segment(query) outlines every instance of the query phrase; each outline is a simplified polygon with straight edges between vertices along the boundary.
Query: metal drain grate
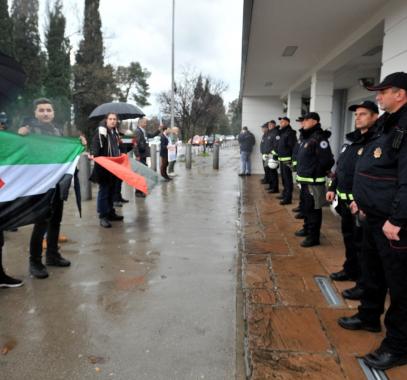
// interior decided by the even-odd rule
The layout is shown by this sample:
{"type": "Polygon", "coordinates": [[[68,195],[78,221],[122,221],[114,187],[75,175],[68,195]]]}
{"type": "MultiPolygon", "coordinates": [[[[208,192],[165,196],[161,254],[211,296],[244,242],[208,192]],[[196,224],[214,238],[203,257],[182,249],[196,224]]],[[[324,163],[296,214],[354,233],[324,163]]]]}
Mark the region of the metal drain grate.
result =
{"type": "Polygon", "coordinates": [[[314,278],[321,291],[325,298],[327,302],[330,306],[342,306],[343,304],[342,300],[338,295],[332,286],[331,281],[325,276],[315,276],[314,278]]]}
{"type": "Polygon", "coordinates": [[[384,372],[376,369],[374,369],[366,365],[362,359],[358,358],[357,360],[365,375],[367,380],[388,380],[388,378],[384,372]]]}

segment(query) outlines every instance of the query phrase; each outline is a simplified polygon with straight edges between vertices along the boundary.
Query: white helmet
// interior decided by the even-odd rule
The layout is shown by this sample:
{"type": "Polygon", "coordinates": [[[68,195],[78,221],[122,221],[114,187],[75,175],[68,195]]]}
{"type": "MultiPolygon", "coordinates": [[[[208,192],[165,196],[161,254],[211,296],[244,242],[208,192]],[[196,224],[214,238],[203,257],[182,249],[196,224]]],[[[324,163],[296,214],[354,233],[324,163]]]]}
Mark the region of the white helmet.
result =
{"type": "Polygon", "coordinates": [[[268,156],[269,157],[267,154],[263,154],[262,157],[262,158],[264,161],[268,160],[268,156]]]}
{"type": "Polygon", "coordinates": [[[279,166],[279,162],[277,161],[273,158],[269,158],[268,162],[267,164],[270,169],[277,169],[279,166]]]}

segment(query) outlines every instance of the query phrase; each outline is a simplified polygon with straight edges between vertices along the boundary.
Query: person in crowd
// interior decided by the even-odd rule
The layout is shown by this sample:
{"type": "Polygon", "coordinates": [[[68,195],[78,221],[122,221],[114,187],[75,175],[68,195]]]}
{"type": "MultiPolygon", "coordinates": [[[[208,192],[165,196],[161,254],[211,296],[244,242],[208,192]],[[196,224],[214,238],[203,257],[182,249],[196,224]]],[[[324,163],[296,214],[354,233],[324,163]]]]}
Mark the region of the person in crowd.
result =
{"type": "Polygon", "coordinates": [[[335,173],[326,195],[327,202],[333,202],[336,196],[339,200],[336,209],[341,218],[341,229],[345,250],[345,259],[342,270],[330,274],[330,278],[335,281],[357,281],[356,286],[350,289],[345,289],[342,293],[344,298],[356,300],[360,299],[363,292],[363,282],[361,278],[361,268],[359,258],[361,254],[361,248],[363,233],[362,221],[350,212],[350,205],[354,199],[352,191],[353,181],[356,163],[358,158],[371,135],[379,115],[379,111],[377,106],[374,102],[368,101],[350,106],[349,110],[355,112],[355,131],[345,135],[350,144],[344,144],[337,162],[335,173]]]}
{"type": "Polygon", "coordinates": [[[173,174],[177,158],[177,154],[179,139],[179,131],[178,127],[175,127],[171,128],[170,133],[168,136],[169,140],[168,149],[168,155],[169,161],[168,172],[169,174],[173,174]]]}
{"type": "MultiPolygon", "coordinates": [[[[147,133],[146,128],[148,123],[148,119],[146,117],[142,117],[138,120],[138,124],[135,131],[133,150],[134,155],[138,161],[147,166],[147,158],[150,157],[150,148],[148,142],[148,138],[153,138],[158,135],[159,135],[160,131],[158,130],[154,133],[147,133]]],[[[142,192],[137,189],[135,193],[136,197],[140,197],[144,198],[146,195],[142,192]]]]}
{"type": "Polygon", "coordinates": [[[161,129],[160,140],[160,173],[163,178],[167,181],[171,181],[173,179],[172,178],[168,176],[167,170],[168,166],[168,148],[169,140],[168,135],[169,131],[167,127],[165,126],[161,126],[160,129],[161,129]]]}
{"type": "MultiPolygon", "coordinates": [[[[297,159],[298,151],[300,147],[302,142],[301,137],[301,132],[303,128],[303,124],[304,118],[300,115],[295,121],[299,124],[299,128],[300,136],[293,150],[292,169],[293,173],[297,171],[297,159]]],[[[300,198],[298,206],[292,209],[293,212],[296,213],[295,218],[298,219],[304,219],[303,206],[304,202],[302,197],[301,196],[302,193],[300,191],[300,198]]]]}
{"type": "Polygon", "coordinates": [[[8,126],[7,128],[8,119],[7,114],[4,112],[0,112],[0,131],[5,130],[7,130],[8,126]]]}
{"type": "MultiPolygon", "coordinates": [[[[112,226],[111,221],[123,221],[123,216],[117,214],[113,205],[113,198],[118,178],[101,166],[95,163],[90,179],[99,184],[99,189],[97,199],[97,211],[99,215],[100,222],[100,226],[104,228],[111,228],[112,226]]],[[[96,157],[100,156],[111,157],[116,157],[120,156],[119,142],[115,131],[118,121],[118,115],[115,113],[108,113],[94,135],[92,140],[91,149],[92,156],[96,157]]]]}
{"type": "MultiPolygon", "coordinates": [[[[122,193],[122,180],[118,178],[116,178],[115,192],[114,193],[113,199],[114,207],[122,207],[124,202],[128,204],[129,200],[123,198],[122,193]]],[[[114,131],[114,132],[119,143],[119,150],[121,154],[127,154],[127,149],[125,145],[122,141],[121,139],[123,135],[120,131],[120,121],[118,121],[117,125],[114,131]]]]}
{"type": "Polygon", "coordinates": [[[269,185],[271,180],[270,177],[270,170],[271,170],[268,165],[268,157],[271,152],[272,149],[271,144],[271,138],[268,127],[268,123],[266,123],[261,126],[262,130],[262,137],[260,143],[260,153],[262,157],[262,162],[264,170],[264,176],[261,180],[261,183],[269,185]]]}
{"type": "Polygon", "coordinates": [[[298,150],[297,157],[297,173],[296,180],[301,186],[301,190],[304,203],[303,207],[304,217],[304,224],[303,228],[294,234],[297,236],[306,238],[301,244],[302,247],[312,247],[320,244],[320,230],[322,222],[322,207],[325,202],[325,186],[326,178],[334,164],[334,160],[328,140],[331,134],[329,131],[322,130],[319,113],[311,112],[304,116],[303,127],[301,134],[302,142],[298,150]]]}
{"type": "Polygon", "coordinates": [[[407,363],[407,283],[406,279],[407,267],[407,135],[407,72],[398,72],[386,76],[380,84],[366,89],[376,92],[376,99],[381,109],[386,112],[378,119],[378,127],[360,153],[356,166],[353,187],[354,201],[351,205],[351,210],[365,218],[363,243],[362,244],[362,272],[364,292],[361,297],[361,303],[356,314],[350,317],[343,317],[338,320],[340,326],[347,329],[377,332],[381,330],[380,316],[384,311],[384,303],[388,289],[390,297],[390,304],[384,319],[386,330],[385,338],[376,350],[362,357],[365,363],[374,369],[385,370],[407,363]]]}
{"type": "MultiPolygon", "coordinates": [[[[46,266],[67,267],[71,265],[70,261],[66,259],[59,253],[58,240],[63,213],[64,200],[58,186],[52,206],[52,211],[50,219],[35,224],[32,233],[30,243],[30,248],[29,271],[35,277],[41,279],[47,278],[49,274],[42,261],[43,239],[46,233],[46,266]]],[[[53,104],[49,99],[43,98],[34,100],[34,117],[25,119],[23,126],[18,129],[18,133],[23,136],[32,133],[43,135],[63,136],[61,130],[54,125],[55,114],[53,104]]],[[[83,145],[87,144],[85,137],[80,136],[83,145]]]]}
{"type": "Polygon", "coordinates": [[[249,131],[247,126],[244,126],[241,132],[238,137],[238,141],[240,146],[241,170],[238,176],[251,176],[251,153],[255,144],[255,138],[253,134],[249,131]]]}
{"type": "MultiPolygon", "coordinates": [[[[269,120],[268,125],[269,133],[268,138],[270,138],[271,153],[275,159],[278,159],[277,151],[278,147],[278,142],[277,137],[279,133],[279,128],[274,120],[269,120]]],[[[278,168],[270,168],[270,180],[268,189],[268,193],[273,193],[271,194],[279,193],[279,183],[278,168]]]]}
{"type": "Polygon", "coordinates": [[[291,167],[292,161],[293,150],[297,142],[296,133],[292,128],[290,124],[290,119],[287,117],[279,117],[280,122],[279,133],[277,137],[278,141],[277,151],[278,159],[280,163],[280,169],[283,187],[283,191],[281,195],[277,197],[280,201],[280,205],[287,205],[292,203],[293,182],[292,173],[291,167]]]}

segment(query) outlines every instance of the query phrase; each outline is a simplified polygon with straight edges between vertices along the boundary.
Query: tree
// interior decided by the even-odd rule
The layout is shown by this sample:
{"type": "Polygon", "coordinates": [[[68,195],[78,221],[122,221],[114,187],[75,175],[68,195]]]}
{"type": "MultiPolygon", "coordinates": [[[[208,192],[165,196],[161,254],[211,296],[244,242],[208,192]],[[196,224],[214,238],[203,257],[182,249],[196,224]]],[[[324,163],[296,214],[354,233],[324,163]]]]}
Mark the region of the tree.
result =
{"type": "Polygon", "coordinates": [[[242,126],[242,100],[243,99],[239,98],[229,103],[228,112],[230,119],[231,130],[234,135],[236,135],[240,133],[242,126]]]}
{"type": "Polygon", "coordinates": [[[48,24],[45,31],[46,47],[48,57],[46,75],[44,83],[44,89],[45,95],[53,100],[56,112],[56,120],[58,124],[62,125],[70,121],[71,107],[71,90],[70,86],[71,82],[70,46],[69,39],[65,37],[66,19],[62,12],[62,0],[56,0],[53,9],[48,11],[48,24]]]}
{"type": "Polygon", "coordinates": [[[10,17],[8,9],[8,0],[0,0],[0,23],[2,30],[0,34],[0,51],[10,56],[14,56],[14,51],[13,30],[13,23],[10,17]]]}
{"type": "Polygon", "coordinates": [[[115,80],[119,90],[118,95],[120,101],[125,102],[129,100],[133,100],[141,107],[150,105],[147,98],[150,96],[149,89],[149,85],[147,81],[151,74],[147,69],[141,67],[140,62],[132,62],[127,66],[118,66],[115,72],[115,80]]]}
{"type": "Polygon", "coordinates": [[[103,38],[101,28],[101,21],[99,11],[99,0],[85,0],[85,4],[83,30],[83,37],[76,55],[76,64],[74,68],[74,87],[73,98],[75,117],[75,125],[89,136],[95,123],[89,122],[88,117],[94,108],[98,105],[112,100],[112,95],[118,92],[114,82],[114,71],[111,65],[104,66],[104,53],[103,38]]]}
{"type": "MultiPolygon", "coordinates": [[[[175,84],[175,122],[180,129],[183,140],[187,140],[197,134],[206,134],[215,132],[219,120],[225,117],[225,111],[223,105],[222,93],[227,89],[226,85],[220,81],[213,81],[208,77],[206,77],[201,74],[196,75],[192,70],[184,70],[180,78],[175,84]]],[[[171,105],[171,93],[168,91],[159,94],[158,99],[161,111],[166,118],[170,115],[171,105]]]]}
{"type": "Polygon", "coordinates": [[[15,58],[23,67],[27,75],[27,79],[24,91],[20,100],[16,105],[16,112],[28,114],[32,112],[32,100],[43,94],[43,82],[45,71],[45,58],[44,54],[41,50],[40,38],[38,30],[38,0],[14,0],[12,8],[12,16],[14,23],[14,46],[15,58]]]}

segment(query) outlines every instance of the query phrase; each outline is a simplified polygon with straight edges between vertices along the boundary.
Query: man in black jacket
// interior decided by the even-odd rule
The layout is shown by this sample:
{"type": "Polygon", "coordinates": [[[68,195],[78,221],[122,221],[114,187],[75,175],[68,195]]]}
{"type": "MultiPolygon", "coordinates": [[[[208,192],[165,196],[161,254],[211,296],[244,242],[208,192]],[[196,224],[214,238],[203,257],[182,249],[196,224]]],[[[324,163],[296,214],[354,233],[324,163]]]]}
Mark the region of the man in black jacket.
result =
{"type": "Polygon", "coordinates": [[[260,152],[262,156],[262,161],[265,174],[263,179],[261,181],[262,184],[269,184],[270,182],[270,170],[271,170],[268,166],[268,156],[271,152],[271,138],[269,133],[268,124],[269,123],[266,123],[262,125],[262,133],[263,133],[260,144],[260,152]]]}
{"type": "Polygon", "coordinates": [[[319,113],[311,112],[304,116],[303,129],[301,132],[302,143],[299,147],[297,155],[297,173],[296,180],[301,186],[302,198],[303,196],[304,227],[295,233],[296,236],[305,237],[305,239],[300,245],[304,247],[311,247],[320,244],[320,230],[322,222],[322,207],[325,201],[325,187],[326,177],[329,173],[334,163],[334,159],[329,144],[328,139],[332,133],[325,131],[321,128],[319,113]]]}
{"type": "Polygon", "coordinates": [[[238,141],[240,145],[241,165],[241,171],[238,176],[251,176],[251,153],[255,144],[255,138],[253,134],[249,131],[247,126],[244,126],[241,132],[238,137],[238,141]]]}
{"type": "Polygon", "coordinates": [[[342,317],[338,321],[341,327],[354,330],[381,331],[380,317],[384,310],[384,302],[388,289],[390,296],[390,305],[385,317],[386,335],[379,348],[363,357],[364,362],[371,367],[383,370],[407,363],[407,230],[407,73],[399,72],[388,75],[378,86],[368,88],[368,90],[377,91],[376,99],[381,109],[386,111],[378,120],[378,128],[361,152],[356,167],[353,188],[355,202],[352,206],[353,211],[365,215],[365,226],[362,250],[364,290],[357,314],[351,317],[342,317]]]}
{"type": "MultiPolygon", "coordinates": [[[[268,137],[270,140],[271,150],[271,154],[276,157],[277,157],[278,142],[277,137],[279,133],[279,129],[274,120],[268,121],[268,126],[269,132],[268,137]]],[[[270,177],[269,188],[268,193],[279,193],[279,187],[278,168],[270,168],[270,177]]]]}
{"type": "Polygon", "coordinates": [[[282,195],[276,198],[281,199],[280,204],[283,205],[291,204],[292,202],[293,183],[292,172],[291,168],[292,160],[293,150],[297,142],[296,133],[290,125],[290,119],[287,117],[279,117],[280,123],[279,133],[277,137],[278,141],[277,151],[278,159],[280,163],[280,168],[283,187],[282,195]]]}
{"type": "Polygon", "coordinates": [[[336,196],[339,200],[336,209],[341,217],[341,228],[345,249],[345,260],[342,271],[331,273],[330,278],[335,281],[357,281],[357,285],[351,289],[347,289],[342,292],[343,297],[349,299],[360,299],[363,292],[363,285],[360,276],[360,264],[359,259],[361,252],[361,246],[363,233],[362,222],[357,216],[353,216],[350,210],[350,205],[354,199],[352,192],[354,173],[357,160],[370,136],[371,136],[373,127],[377,120],[379,112],[377,105],[369,100],[362,103],[350,106],[349,110],[355,112],[355,131],[345,135],[350,144],[344,144],[337,162],[335,173],[326,196],[327,202],[333,202],[336,196]]]}

